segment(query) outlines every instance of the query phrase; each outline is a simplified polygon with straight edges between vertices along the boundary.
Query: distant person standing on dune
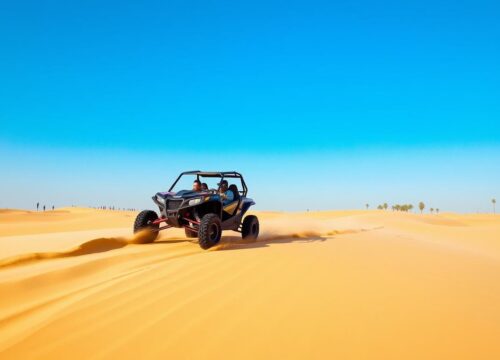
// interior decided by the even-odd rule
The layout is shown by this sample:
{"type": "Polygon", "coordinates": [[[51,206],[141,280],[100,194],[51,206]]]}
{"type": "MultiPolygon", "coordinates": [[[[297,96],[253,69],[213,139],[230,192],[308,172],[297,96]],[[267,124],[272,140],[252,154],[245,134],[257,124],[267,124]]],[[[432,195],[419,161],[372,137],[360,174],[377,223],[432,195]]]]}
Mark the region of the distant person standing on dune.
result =
{"type": "Polygon", "coordinates": [[[54,210],[54,204],[52,207],[52,210],[54,210]]]}
{"type": "Polygon", "coordinates": [[[38,201],[36,205],[37,211],[39,211],[39,203],[38,201]]]}
{"type": "Polygon", "coordinates": [[[44,212],[46,208],[46,207],[44,204],[43,209],[44,212]]]}

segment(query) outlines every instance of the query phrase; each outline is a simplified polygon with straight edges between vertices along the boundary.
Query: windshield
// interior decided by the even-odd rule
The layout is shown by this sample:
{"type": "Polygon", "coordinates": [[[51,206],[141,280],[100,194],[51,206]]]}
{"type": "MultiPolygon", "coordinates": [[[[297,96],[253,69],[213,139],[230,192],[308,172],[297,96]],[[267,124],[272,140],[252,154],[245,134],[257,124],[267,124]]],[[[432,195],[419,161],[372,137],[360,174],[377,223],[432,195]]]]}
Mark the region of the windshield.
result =
{"type": "Polygon", "coordinates": [[[202,184],[206,184],[209,190],[214,192],[218,190],[218,184],[222,178],[218,177],[204,177],[200,175],[198,176],[195,174],[186,174],[181,177],[175,185],[171,191],[178,192],[184,190],[192,190],[194,181],[198,179],[202,184]]]}
{"type": "MultiPolygon", "coordinates": [[[[189,191],[193,190],[193,185],[194,181],[198,179],[201,182],[202,186],[206,184],[208,191],[215,193],[220,189],[218,184],[221,180],[221,176],[204,176],[201,174],[183,174],[180,178],[175,185],[170,191],[177,193],[178,192],[183,190],[187,190],[189,191]]],[[[228,185],[234,184],[237,188],[241,195],[245,194],[243,193],[243,185],[240,178],[230,177],[223,178],[228,181],[228,185]]],[[[202,191],[207,191],[204,187],[202,191]]]]}

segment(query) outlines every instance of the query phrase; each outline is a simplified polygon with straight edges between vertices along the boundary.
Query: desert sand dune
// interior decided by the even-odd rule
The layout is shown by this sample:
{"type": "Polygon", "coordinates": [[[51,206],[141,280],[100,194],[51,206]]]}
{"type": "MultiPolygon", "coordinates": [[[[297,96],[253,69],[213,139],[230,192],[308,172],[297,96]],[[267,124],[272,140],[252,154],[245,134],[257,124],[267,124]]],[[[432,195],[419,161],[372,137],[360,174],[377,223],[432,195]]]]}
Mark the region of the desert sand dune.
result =
{"type": "Polygon", "coordinates": [[[317,358],[361,359],[370,358],[397,359],[495,359],[500,357],[500,216],[447,214],[433,215],[408,214],[379,211],[338,211],[299,213],[258,212],[261,222],[261,236],[257,242],[243,242],[237,233],[226,233],[219,245],[209,251],[203,251],[177,229],[164,234],[153,244],[139,245],[130,232],[135,213],[72,208],[42,213],[8,210],[0,211],[0,359],[103,359],[116,358],[229,359],[282,358],[292,359],[317,358]]]}

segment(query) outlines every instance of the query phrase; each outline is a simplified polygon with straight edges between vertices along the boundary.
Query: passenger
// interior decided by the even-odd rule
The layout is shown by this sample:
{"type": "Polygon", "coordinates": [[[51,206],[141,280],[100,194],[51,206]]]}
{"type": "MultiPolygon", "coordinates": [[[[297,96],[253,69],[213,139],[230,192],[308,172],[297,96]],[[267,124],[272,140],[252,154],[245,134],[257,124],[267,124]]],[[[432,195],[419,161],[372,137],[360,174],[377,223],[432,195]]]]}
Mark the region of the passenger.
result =
{"type": "Polygon", "coordinates": [[[209,189],[207,183],[202,183],[201,186],[201,190],[205,192],[209,191],[209,189]]]}
{"type": "Polygon", "coordinates": [[[193,183],[192,191],[196,192],[200,192],[202,191],[201,182],[199,180],[195,180],[193,183]]]}
{"type": "Polygon", "coordinates": [[[220,186],[219,193],[219,194],[223,201],[223,205],[226,205],[230,203],[234,200],[234,195],[232,191],[228,189],[228,184],[227,180],[222,180],[218,185],[220,186]]]}

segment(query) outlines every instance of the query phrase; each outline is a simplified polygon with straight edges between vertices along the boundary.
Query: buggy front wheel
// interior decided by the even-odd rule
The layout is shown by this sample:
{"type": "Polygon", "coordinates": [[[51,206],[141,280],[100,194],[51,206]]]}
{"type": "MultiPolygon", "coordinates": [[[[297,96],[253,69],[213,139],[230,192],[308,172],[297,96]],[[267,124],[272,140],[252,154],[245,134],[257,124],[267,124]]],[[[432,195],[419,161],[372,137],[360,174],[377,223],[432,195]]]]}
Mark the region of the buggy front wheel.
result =
{"type": "Polygon", "coordinates": [[[200,247],[205,250],[210,248],[215,245],[220,241],[222,230],[220,218],[215,214],[210,213],[203,216],[200,223],[198,235],[199,243],[200,247]]]}
{"type": "Polygon", "coordinates": [[[152,223],[159,218],[156,212],[151,210],[144,210],[137,215],[134,225],[134,234],[136,234],[135,239],[136,243],[151,243],[157,238],[159,225],[152,223]]]}

